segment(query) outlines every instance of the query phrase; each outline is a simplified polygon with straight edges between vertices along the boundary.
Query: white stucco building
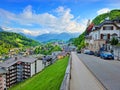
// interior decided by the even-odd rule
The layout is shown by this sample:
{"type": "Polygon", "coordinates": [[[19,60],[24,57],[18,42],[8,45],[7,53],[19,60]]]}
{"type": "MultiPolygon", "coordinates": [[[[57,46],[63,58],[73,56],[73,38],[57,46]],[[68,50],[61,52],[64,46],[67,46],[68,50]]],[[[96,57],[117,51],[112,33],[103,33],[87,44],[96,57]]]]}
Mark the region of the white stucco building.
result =
{"type": "Polygon", "coordinates": [[[106,49],[106,50],[110,50],[110,48],[111,48],[109,43],[113,37],[118,38],[119,40],[120,34],[120,20],[116,20],[118,19],[114,20],[105,20],[100,24],[96,26],[93,26],[92,30],[91,31],[87,37],[86,38],[86,43],[90,44],[89,45],[88,48],[94,51],[101,49],[99,48],[104,46],[106,49]]]}

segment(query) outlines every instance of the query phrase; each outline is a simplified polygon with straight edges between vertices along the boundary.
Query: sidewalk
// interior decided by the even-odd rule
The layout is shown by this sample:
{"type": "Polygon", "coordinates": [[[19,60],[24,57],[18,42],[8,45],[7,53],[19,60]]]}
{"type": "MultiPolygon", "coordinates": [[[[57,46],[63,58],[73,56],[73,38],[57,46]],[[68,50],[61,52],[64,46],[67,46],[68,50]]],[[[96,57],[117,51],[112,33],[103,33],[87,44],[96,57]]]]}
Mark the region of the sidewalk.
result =
{"type": "Polygon", "coordinates": [[[102,86],[98,81],[86,67],[79,59],[75,52],[72,52],[72,62],[71,75],[70,86],[70,90],[104,90],[102,86]]]}

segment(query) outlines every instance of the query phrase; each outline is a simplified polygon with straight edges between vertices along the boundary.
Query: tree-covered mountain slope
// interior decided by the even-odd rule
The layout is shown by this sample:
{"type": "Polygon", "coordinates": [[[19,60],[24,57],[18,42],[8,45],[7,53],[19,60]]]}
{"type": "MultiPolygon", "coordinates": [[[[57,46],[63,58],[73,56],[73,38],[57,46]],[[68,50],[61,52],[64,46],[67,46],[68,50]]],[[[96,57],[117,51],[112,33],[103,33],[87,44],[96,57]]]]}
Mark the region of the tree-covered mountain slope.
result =
{"type": "Polygon", "coordinates": [[[92,22],[94,25],[98,25],[99,24],[105,20],[105,18],[109,17],[111,19],[109,20],[118,19],[119,18],[120,20],[120,10],[118,9],[114,9],[116,10],[111,10],[110,12],[99,15],[95,18],[94,18],[92,22]]]}
{"type": "Polygon", "coordinates": [[[4,54],[8,52],[11,48],[27,47],[39,45],[39,42],[35,41],[31,39],[26,38],[26,37],[16,33],[10,32],[6,32],[2,31],[1,33],[0,31],[0,54],[4,54]]]}

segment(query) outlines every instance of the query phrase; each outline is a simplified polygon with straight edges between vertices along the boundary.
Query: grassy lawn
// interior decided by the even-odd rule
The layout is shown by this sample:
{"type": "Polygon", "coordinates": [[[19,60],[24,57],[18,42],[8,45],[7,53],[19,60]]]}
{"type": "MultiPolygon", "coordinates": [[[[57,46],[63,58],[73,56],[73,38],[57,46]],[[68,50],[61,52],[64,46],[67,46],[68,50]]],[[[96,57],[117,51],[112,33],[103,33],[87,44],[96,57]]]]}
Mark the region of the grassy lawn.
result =
{"type": "Polygon", "coordinates": [[[10,88],[9,90],[59,90],[60,88],[60,86],[64,77],[65,72],[68,62],[69,57],[64,57],[66,58],[57,61],[52,65],[51,65],[46,68],[41,72],[37,74],[31,78],[28,79],[10,88]]]}

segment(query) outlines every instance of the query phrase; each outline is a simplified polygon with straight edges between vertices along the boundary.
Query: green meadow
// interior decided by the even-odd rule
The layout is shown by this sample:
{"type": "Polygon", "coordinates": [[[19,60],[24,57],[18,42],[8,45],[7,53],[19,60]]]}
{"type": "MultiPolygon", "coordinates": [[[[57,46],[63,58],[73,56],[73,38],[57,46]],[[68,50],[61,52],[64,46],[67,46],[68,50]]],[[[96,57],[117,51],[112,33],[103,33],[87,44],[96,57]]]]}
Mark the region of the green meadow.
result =
{"type": "Polygon", "coordinates": [[[17,84],[17,85],[12,86],[9,90],[59,90],[63,79],[64,77],[64,76],[68,62],[69,57],[65,57],[65,58],[58,60],[53,64],[45,68],[44,70],[30,78],[22,82],[17,84]]]}

